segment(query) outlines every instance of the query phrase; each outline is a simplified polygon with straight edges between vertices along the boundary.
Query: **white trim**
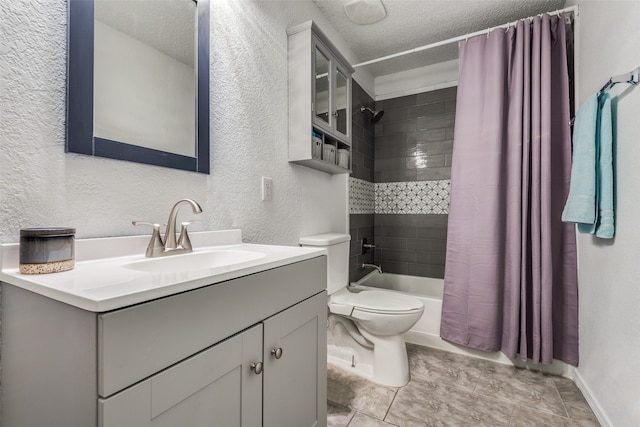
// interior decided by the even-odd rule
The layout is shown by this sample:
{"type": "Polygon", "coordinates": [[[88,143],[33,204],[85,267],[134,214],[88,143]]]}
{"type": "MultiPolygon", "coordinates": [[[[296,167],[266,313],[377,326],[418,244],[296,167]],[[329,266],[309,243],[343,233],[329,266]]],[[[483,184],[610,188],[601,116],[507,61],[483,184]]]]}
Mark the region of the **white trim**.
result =
{"type": "MultiPolygon", "coordinates": [[[[474,36],[485,35],[496,29],[503,28],[507,28],[514,25],[518,22],[524,19],[534,18],[532,17],[528,17],[512,22],[489,28],[475,32],[437,42],[429,44],[408,50],[385,56],[353,65],[353,68],[356,68],[365,66],[414,53],[466,40],[474,36]]],[[[558,15],[561,13],[572,13],[576,15],[578,11],[578,6],[572,6],[570,7],[546,13],[553,15],[558,15]]]]}
{"type": "Polygon", "coordinates": [[[405,90],[376,95],[375,100],[378,101],[382,101],[387,99],[391,99],[409,95],[417,94],[451,87],[454,87],[458,85],[458,81],[458,80],[441,83],[405,90]]]}
{"type": "MultiPolygon", "coordinates": [[[[367,84],[364,84],[361,78],[357,74],[357,69],[356,72],[352,76],[353,81],[355,81],[365,92],[369,97],[375,101],[375,83],[373,83],[374,85],[373,91],[367,84]]],[[[353,91],[353,86],[352,89],[353,91]]]]}
{"type": "Polygon", "coordinates": [[[457,85],[459,70],[459,59],[452,60],[425,66],[390,74],[379,76],[375,78],[375,90],[377,100],[381,100],[427,92],[457,85]]]}
{"type": "Polygon", "coordinates": [[[579,388],[596,417],[600,423],[602,427],[613,427],[613,424],[607,416],[603,408],[593,394],[590,388],[584,380],[580,374],[579,369],[574,370],[574,381],[577,387],[579,388]]]}

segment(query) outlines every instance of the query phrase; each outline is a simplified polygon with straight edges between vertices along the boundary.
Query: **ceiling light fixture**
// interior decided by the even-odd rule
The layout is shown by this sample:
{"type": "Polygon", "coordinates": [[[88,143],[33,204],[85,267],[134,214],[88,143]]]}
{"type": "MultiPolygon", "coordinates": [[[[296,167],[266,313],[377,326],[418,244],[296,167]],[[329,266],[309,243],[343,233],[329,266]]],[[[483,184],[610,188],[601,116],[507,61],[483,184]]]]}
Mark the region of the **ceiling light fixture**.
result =
{"type": "Polygon", "coordinates": [[[351,0],[344,5],[344,9],[347,16],[350,20],[356,24],[363,25],[371,24],[379,21],[386,16],[386,11],[381,0],[351,0]]]}

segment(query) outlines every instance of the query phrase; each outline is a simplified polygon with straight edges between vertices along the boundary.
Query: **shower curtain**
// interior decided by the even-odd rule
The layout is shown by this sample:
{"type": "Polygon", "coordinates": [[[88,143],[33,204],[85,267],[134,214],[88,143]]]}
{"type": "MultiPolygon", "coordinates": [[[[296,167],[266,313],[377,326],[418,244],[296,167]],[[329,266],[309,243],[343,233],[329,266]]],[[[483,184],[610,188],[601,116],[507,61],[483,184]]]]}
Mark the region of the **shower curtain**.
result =
{"type": "Polygon", "coordinates": [[[544,16],[522,20],[507,30],[499,29],[461,43],[458,93],[452,166],[451,193],[441,331],[442,338],[465,346],[488,351],[501,351],[511,358],[518,357],[548,364],[555,358],[578,365],[578,324],[575,226],[561,222],[561,213],[568,193],[571,161],[569,86],[566,51],[564,17],[544,16]]]}

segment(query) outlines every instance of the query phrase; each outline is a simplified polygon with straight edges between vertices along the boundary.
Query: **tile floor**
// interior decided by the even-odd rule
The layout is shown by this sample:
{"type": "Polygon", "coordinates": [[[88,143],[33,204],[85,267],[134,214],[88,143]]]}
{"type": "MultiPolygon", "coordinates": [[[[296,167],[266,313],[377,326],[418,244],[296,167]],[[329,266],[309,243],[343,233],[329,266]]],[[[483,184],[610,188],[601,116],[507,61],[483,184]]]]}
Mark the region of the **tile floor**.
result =
{"type": "Polygon", "coordinates": [[[381,386],[352,375],[330,365],[328,372],[328,427],[373,427],[396,426],[404,427],[433,426],[513,426],[590,427],[600,425],[576,385],[569,379],[549,375],[425,347],[409,344],[408,351],[412,379],[406,386],[399,388],[381,386]]]}

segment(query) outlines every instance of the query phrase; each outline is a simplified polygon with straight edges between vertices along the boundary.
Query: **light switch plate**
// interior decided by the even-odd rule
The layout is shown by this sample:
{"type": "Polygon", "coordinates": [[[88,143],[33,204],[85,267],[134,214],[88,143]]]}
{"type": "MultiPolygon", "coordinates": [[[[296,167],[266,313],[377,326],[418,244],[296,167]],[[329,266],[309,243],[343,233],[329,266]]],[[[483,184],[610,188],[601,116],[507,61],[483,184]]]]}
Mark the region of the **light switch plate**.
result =
{"type": "Polygon", "coordinates": [[[272,178],[268,177],[262,177],[262,201],[271,201],[273,198],[273,183],[272,178]]]}

